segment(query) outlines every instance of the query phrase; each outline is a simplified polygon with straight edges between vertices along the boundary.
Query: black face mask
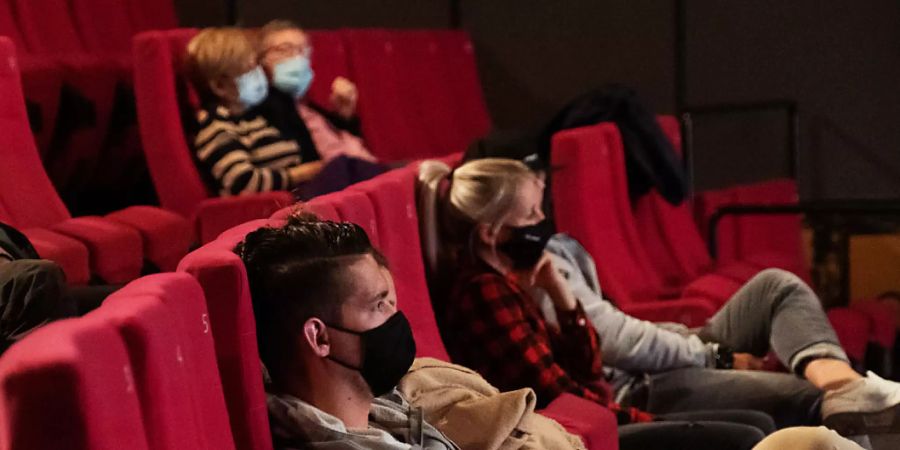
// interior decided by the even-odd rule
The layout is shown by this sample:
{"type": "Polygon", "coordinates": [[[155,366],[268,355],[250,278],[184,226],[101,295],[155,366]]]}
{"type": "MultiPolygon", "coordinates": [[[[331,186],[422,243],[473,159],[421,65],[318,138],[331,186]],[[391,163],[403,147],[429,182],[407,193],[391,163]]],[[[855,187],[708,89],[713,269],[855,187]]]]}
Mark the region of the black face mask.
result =
{"type": "Polygon", "coordinates": [[[547,243],[554,233],[551,225],[549,221],[545,220],[534,225],[523,227],[507,227],[511,232],[509,239],[504,242],[497,245],[496,248],[511,258],[514,268],[519,270],[528,269],[534,267],[542,256],[547,243]]]}
{"type": "Polygon", "coordinates": [[[373,395],[377,397],[390,392],[407,372],[411,366],[415,357],[416,347],[411,328],[404,314],[398,311],[380,326],[363,332],[353,331],[341,327],[325,324],[330,328],[347,333],[359,336],[362,350],[362,367],[355,367],[328,355],[329,359],[349,369],[358,371],[371,389],[373,395]]]}

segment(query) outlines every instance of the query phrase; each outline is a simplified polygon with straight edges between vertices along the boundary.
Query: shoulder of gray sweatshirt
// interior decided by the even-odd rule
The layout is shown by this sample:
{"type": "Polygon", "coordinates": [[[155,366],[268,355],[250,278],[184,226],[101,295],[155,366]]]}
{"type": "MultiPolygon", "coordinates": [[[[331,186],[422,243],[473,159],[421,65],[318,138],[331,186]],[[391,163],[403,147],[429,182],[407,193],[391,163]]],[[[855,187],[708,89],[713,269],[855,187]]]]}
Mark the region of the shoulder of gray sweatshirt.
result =
{"type": "MultiPolygon", "coordinates": [[[[671,323],[658,324],[638,319],[625,314],[610,302],[603,298],[593,258],[576,240],[566,234],[555,234],[545,248],[552,256],[554,266],[567,280],[572,292],[581,304],[600,337],[603,362],[605,366],[632,374],[649,374],[687,367],[714,367],[717,344],[703,342],[684,325],[671,323]]],[[[557,323],[552,301],[544,291],[535,289],[531,292],[549,323],[557,323]]],[[[614,388],[619,389],[623,383],[612,380],[614,388]]]]}

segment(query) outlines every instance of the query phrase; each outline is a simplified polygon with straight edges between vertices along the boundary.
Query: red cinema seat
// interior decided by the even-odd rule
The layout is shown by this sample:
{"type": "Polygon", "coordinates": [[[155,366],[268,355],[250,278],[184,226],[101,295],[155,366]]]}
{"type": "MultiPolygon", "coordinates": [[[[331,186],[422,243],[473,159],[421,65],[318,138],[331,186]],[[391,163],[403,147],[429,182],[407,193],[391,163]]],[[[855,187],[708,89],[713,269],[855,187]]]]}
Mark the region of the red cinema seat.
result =
{"type": "Polygon", "coordinates": [[[869,319],[865,313],[849,308],[834,308],[828,311],[828,317],[838,336],[841,345],[849,357],[856,363],[862,363],[865,359],[865,354],[869,336],[871,331],[869,319]]]}
{"type": "Polygon", "coordinates": [[[241,260],[231,249],[244,238],[239,234],[230,237],[215,240],[188,254],[179,264],[178,271],[188,273],[196,279],[202,288],[206,299],[210,325],[214,331],[215,351],[235,446],[243,450],[271,450],[272,446],[261,369],[256,340],[256,328],[246,273],[241,260]]]}
{"type": "Polygon", "coordinates": [[[132,369],[123,343],[116,331],[98,322],[71,319],[52,323],[39,329],[9,349],[0,360],[0,448],[89,450],[148,449],[132,369]]]}
{"type": "Polygon", "coordinates": [[[337,77],[351,78],[350,68],[346,44],[340,31],[306,30],[307,34],[313,49],[311,64],[315,75],[306,97],[313,103],[322,107],[330,108],[331,85],[337,77]]]}
{"type": "MultiPolygon", "coordinates": [[[[554,135],[552,156],[553,164],[559,168],[552,184],[556,221],[559,231],[568,233],[578,240],[596,260],[599,278],[605,294],[625,310],[635,303],[658,299],[663,289],[661,282],[654,273],[640,263],[619,217],[622,207],[615,204],[622,201],[617,193],[625,192],[623,187],[614,185],[624,183],[624,166],[617,166],[608,141],[622,145],[618,132],[610,123],[564,131],[554,135]]],[[[670,309],[680,319],[687,319],[696,324],[701,324],[716,308],[706,299],[688,298],[654,303],[653,310],[670,309]]],[[[647,310],[633,311],[638,317],[656,320],[661,318],[656,314],[652,317],[642,316],[647,310]]]]}
{"type": "Polygon", "coordinates": [[[564,393],[555,399],[543,410],[539,411],[539,413],[556,421],[565,427],[568,432],[580,435],[587,449],[594,450],[618,450],[617,420],[614,414],[606,408],[600,405],[572,394],[564,393]]]}
{"type": "MultiPolygon", "coordinates": [[[[61,141],[60,146],[50,148],[46,160],[49,175],[57,186],[72,191],[89,185],[97,169],[99,154],[108,132],[118,82],[127,78],[127,72],[120,61],[90,53],[74,23],[72,5],[66,0],[7,0],[12,2],[13,11],[29,54],[52,58],[63,67],[63,83],[74,89],[75,95],[89,100],[93,118],[89,125],[82,124],[66,127],[73,128],[67,136],[57,136],[61,141]]],[[[81,120],[62,110],[59,119],[75,122],[81,120]]]]}
{"type": "Polygon", "coordinates": [[[387,257],[394,280],[398,298],[399,309],[408,317],[413,330],[417,345],[417,357],[433,357],[449,362],[449,357],[442,341],[433,310],[425,278],[425,271],[421,255],[415,195],[415,172],[409,169],[401,169],[389,172],[355,185],[351,189],[365,194],[372,203],[379,232],[379,248],[387,257]]]}
{"type": "MultiPolygon", "coordinates": [[[[654,190],[636,200],[633,206],[635,221],[638,227],[641,240],[655,269],[667,281],[672,284],[684,285],[700,276],[712,272],[741,283],[746,282],[763,268],[754,264],[741,261],[715,265],[709,255],[704,240],[694,220],[687,200],[679,205],[672,205],[667,202],[654,190]]],[[[677,120],[670,116],[659,116],[659,125],[669,138],[677,152],[681,154],[680,126],[677,120]]]]}
{"type": "Polygon", "coordinates": [[[40,228],[29,228],[22,231],[33,245],[41,258],[53,261],[61,267],[66,276],[67,283],[74,285],[87,284],[90,280],[89,253],[87,247],[77,240],[55,232],[40,228]]]}
{"type": "Polygon", "coordinates": [[[490,125],[483,100],[471,45],[465,33],[456,31],[407,31],[375,29],[345,30],[353,77],[359,88],[359,113],[366,141],[376,156],[384,160],[406,160],[438,156],[460,151],[473,139],[488,131],[490,125]]]}
{"type": "Polygon", "coordinates": [[[91,271],[108,283],[121,283],[137,277],[143,264],[144,246],[158,267],[173,267],[173,262],[185,253],[191,240],[190,230],[182,219],[173,214],[149,207],[131,207],[114,214],[110,219],[92,216],[72,218],[51,184],[41,164],[32,138],[29,131],[13,46],[9,40],[0,38],[0,54],[5,62],[0,69],[0,88],[3,111],[0,121],[0,154],[6,162],[0,166],[0,202],[13,225],[28,232],[33,228],[45,228],[81,241],[88,248],[91,271]]]}
{"type": "Polygon", "coordinates": [[[174,0],[124,0],[128,7],[129,15],[132,23],[136,31],[161,30],[165,30],[177,28],[178,23],[174,0]]]}
{"type": "Polygon", "coordinates": [[[333,193],[322,199],[323,203],[331,203],[334,207],[342,221],[354,223],[363,228],[373,246],[377,248],[380,244],[379,235],[374,209],[372,203],[364,193],[351,190],[347,190],[333,193]]]}
{"type": "Polygon", "coordinates": [[[273,192],[249,196],[220,198],[209,193],[192,158],[192,153],[182,125],[180,99],[182,107],[189,103],[187,98],[179,98],[179,92],[187,94],[185,81],[181,76],[181,64],[186,45],[197,31],[192,29],[140,33],[134,40],[134,82],[141,138],[149,169],[162,206],[190,219],[201,242],[208,242],[230,227],[253,219],[268,217],[280,208],[295,203],[289,192],[273,192]]]}
{"type": "Polygon", "coordinates": [[[72,17],[76,26],[78,34],[89,51],[93,53],[118,54],[130,60],[131,40],[136,31],[132,24],[127,1],[117,0],[70,0],[72,17]]]}
{"type": "Polygon", "coordinates": [[[88,315],[87,319],[103,321],[118,329],[124,340],[133,366],[147,432],[147,440],[153,448],[194,448],[223,449],[234,448],[214,350],[213,338],[202,291],[196,281],[187,274],[173,274],[169,273],[146,277],[136,280],[109,297],[100,308],[88,315]]]}
{"type": "Polygon", "coordinates": [[[270,219],[283,220],[287,219],[292,214],[298,211],[306,211],[312,213],[322,220],[341,221],[340,217],[334,206],[326,201],[321,201],[317,197],[308,202],[301,204],[290,205],[275,212],[270,219]]]}

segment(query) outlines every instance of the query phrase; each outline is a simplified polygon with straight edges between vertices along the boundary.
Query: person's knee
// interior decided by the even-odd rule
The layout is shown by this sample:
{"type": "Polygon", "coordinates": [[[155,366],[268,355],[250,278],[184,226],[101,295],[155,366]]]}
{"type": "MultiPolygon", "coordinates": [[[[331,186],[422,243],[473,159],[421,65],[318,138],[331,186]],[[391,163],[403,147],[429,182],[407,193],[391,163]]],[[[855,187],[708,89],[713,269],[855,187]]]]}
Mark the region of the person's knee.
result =
{"type": "Polygon", "coordinates": [[[41,259],[22,259],[9,262],[3,266],[3,271],[20,280],[28,278],[32,279],[43,284],[58,286],[64,285],[66,281],[64,272],[61,267],[52,261],[41,259]]]}
{"type": "Polygon", "coordinates": [[[829,450],[851,448],[855,448],[852,443],[841,437],[834,432],[824,427],[794,427],[781,430],[774,433],[758,444],[753,450],[775,450],[784,449],[807,450],[829,450]]]}

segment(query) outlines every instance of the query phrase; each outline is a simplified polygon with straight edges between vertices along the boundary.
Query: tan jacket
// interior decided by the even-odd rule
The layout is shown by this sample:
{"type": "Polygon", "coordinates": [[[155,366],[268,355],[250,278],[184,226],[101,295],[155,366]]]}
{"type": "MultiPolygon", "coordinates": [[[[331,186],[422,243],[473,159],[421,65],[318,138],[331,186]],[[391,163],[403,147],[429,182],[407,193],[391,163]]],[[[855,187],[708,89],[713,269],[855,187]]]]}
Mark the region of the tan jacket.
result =
{"type": "Polygon", "coordinates": [[[579,437],[568,433],[557,422],[534,412],[537,397],[531,388],[501,393],[475,372],[469,369],[430,358],[420,358],[415,361],[408,374],[400,381],[398,388],[412,405],[423,409],[427,421],[446,435],[461,448],[467,450],[527,450],[535,449],[585,450],[584,445],[579,437]]]}

